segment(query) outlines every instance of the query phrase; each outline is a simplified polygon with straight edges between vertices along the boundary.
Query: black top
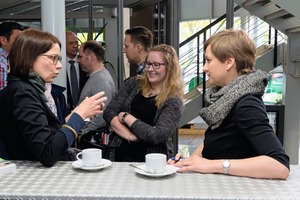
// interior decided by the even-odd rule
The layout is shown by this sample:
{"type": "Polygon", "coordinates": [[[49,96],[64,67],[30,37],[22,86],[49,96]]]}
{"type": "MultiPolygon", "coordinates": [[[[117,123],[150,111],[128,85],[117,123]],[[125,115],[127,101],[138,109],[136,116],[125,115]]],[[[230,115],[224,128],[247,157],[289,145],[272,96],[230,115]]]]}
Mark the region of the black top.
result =
{"type": "MultiPolygon", "coordinates": [[[[184,108],[181,98],[174,96],[169,99],[160,106],[156,111],[155,115],[151,124],[146,123],[138,118],[130,127],[130,129],[135,136],[146,145],[147,153],[161,153],[166,154],[168,158],[174,155],[173,149],[173,143],[172,138],[173,134],[177,133],[178,124],[182,116],[184,108]]],[[[113,118],[117,117],[120,112],[127,112],[132,113],[132,103],[134,99],[140,91],[139,86],[139,81],[136,76],[128,79],[122,86],[118,91],[115,96],[112,100],[107,106],[103,113],[103,117],[106,121],[109,125],[113,119],[113,118]]],[[[118,148],[123,140],[127,140],[120,137],[116,134],[111,141],[109,146],[118,148]]],[[[111,160],[115,160],[115,148],[107,152],[109,152],[108,158],[111,160]]],[[[143,109],[141,115],[149,115],[148,110],[143,109]]]]}
{"type": "MultiPolygon", "coordinates": [[[[150,125],[153,125],[153,120],[155,116],[157,109],[155,105],[155,96],[153,97],[146,98],[139,92],[134,98],[131,104],[132,112],[131,114],[142,121],[150,125]]],[[[133,142],[129,143],[128,141],[124,140],[123,140],[120,147],[116,152],[116,161],[122,161],[141,162],[145,162],[145,156],[147,149],[147,145],[143,142],[133,142]]]]}
{"type": "Polygon", "coordinates": [[[283,164],[289,168],[289,158],[286,154],[280,142],[269,123],[269,120],[265,110],[265,107],[260,97],[252,95],[247,95],[239,100],[226,118],[225,118],[220,126],[212,131],[209,127],[205,133],[204,148],[202,153],[203,157],[210,159],[239,159],[252,157],[262,155],[270,156],[283,164]]]}

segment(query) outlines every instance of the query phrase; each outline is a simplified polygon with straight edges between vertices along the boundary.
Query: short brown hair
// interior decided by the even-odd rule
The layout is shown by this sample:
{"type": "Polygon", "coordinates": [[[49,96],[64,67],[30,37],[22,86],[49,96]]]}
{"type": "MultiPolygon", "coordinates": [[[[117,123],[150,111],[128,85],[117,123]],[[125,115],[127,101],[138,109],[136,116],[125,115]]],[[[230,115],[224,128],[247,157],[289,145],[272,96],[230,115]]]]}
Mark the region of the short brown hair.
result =
{"type": "Polygon", "coordinates": [[[90,54],[88,53],[93,52],[97,58],[97,59],[99,62],[104,61],[105,57],[105,50],[102,45],[98,42],[94,40],[90,40],[90,41],[85,42],[81,45],[83,45],[83,52],[87,54],[90,54]]]}
{"type": "Polygon", "coordinates": [[[58,44],[61,48],[61,44],[59,39],[50,33],[39,30],[34,28],[30,28],[21,32],[16,38],[11,48],[9,56],[10,67],[11,69],[10,73],[15,75],[24,77],[28,77],[31,68],[32,70],[33,64],[36,60],[38,56],[48,51],[52,48],[54,44],[58,44]]]}
{"type": "Polygon", "coordinates": [[[137,44],[139,44],[138,43],[142,45],[145,51],[149,51],[153,44],[153,35],[151,31],[145,27],[141,26],[136,26],[136,27],[129,29],[128,28],[125,32],[125,35],[130,35],[132,43],[137,44]]]}
{"type": "Polygon", "coordinates": [[[205,42],[204,47],[205,51],[210,44],[212,53],[222,62],[231,57],[235,58],[237,67],[237,72],[242,74],[246,74],[252,72],[254,68],[256,56],[256,47],[253,41],[246,32],[242,30],[237,30],[230,29],[221,31],[214,35],[205,42]]]}

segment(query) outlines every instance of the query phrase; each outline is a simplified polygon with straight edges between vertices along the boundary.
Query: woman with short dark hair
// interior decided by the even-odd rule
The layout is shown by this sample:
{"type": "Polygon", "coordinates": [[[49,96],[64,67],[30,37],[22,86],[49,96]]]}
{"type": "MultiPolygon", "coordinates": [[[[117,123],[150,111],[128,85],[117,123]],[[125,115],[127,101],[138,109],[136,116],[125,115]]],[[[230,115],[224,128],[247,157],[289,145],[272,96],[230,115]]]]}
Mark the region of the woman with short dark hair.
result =
{"type": "Polygon", "coordinates": [[[8,159],[19,160],[39,160],[44,166],[51,167],[59,160],[74,160],[74,153],[68,149],[74,142],[78,135],[77,132],[81,129],[84,124],[84,119],[91,117],[102,112],[103,103],[106,99],[103,92],[101,92],[85,100],[78,106],[73,111],[66,119],[66,123],[62,125],[54,114],[47,103],[47,99],[45,95],[45,83],[51,83],[57,77],[62,66],[60,53],[61,49],[61,42],[52,34],[35,29],[27,29],[18,35],[12,46],[9,57],[11,70],[8,76],[8,85],[5,87],[0,96],[0,119],[1,123],[0,130],[0,135],[4,142],[8,159]]]}

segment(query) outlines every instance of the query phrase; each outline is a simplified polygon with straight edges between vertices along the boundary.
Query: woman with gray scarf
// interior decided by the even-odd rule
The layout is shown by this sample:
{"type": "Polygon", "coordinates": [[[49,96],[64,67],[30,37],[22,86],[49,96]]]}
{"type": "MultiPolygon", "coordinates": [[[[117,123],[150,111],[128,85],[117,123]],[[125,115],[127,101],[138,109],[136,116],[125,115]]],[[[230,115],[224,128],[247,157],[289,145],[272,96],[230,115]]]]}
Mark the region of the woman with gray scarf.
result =
{"type": "MultiPolygon", "coordinates": [[[[213,86],[207,90],[205,97],[206,107],[200,111],[200,115],[209,126],[205,133],[205,138],[203,143],[194,152],[188,159],[182,159],[178,162],[170,160],[167,162],[181,168],[177,172],[184,172],[191,171],[203,173],[220,173],[246,177],[261,178],[288,179],[289,171],[289,159],[270,125],[262,98],[266,86],[268,81],[268,73],[258,70],[254,70],[256,48],[254,43],[244,31],[238,30],[224,30],[211,37],[204,45],[205,51],[206,62],[203,69],[209,78],[209,83],[213,86]]],[[[182,155],[178,154],[175,159],[179,159],[182,155]]]]}

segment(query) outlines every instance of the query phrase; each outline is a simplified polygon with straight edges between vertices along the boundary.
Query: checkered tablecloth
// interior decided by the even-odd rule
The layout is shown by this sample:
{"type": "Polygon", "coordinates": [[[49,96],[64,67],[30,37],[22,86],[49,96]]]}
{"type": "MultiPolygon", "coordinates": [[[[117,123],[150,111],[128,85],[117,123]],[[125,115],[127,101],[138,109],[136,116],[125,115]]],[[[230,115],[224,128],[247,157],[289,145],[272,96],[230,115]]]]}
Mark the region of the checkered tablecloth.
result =
{"type": "Polygon", "coordinates": [[[17,172],[0,176],[0,199],[100,199],[199,199],[300,199],[300,166],[292,165],[290,176],[287,181],[258,179],[229,176],[219,174],[177,173],[167,176],[159,178],[152,178],[137,174],[134,169],[127,163],[121,163],[113,162],[111,166],[97,171],[85,171],[72,168],[72,162],[58,162],[53,168],[45,168],[39,162],[19,161],[14,161],[17,165],[17,172]]]}

